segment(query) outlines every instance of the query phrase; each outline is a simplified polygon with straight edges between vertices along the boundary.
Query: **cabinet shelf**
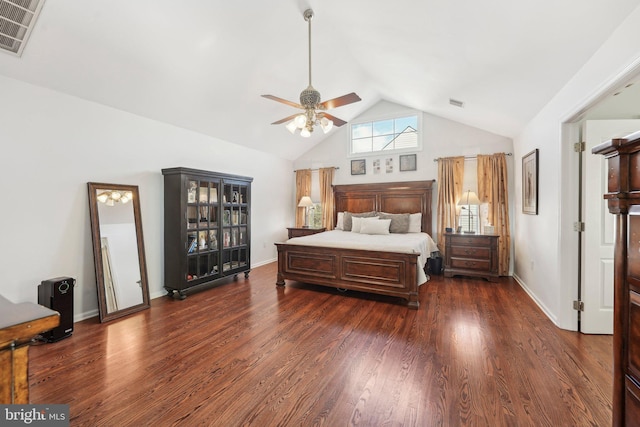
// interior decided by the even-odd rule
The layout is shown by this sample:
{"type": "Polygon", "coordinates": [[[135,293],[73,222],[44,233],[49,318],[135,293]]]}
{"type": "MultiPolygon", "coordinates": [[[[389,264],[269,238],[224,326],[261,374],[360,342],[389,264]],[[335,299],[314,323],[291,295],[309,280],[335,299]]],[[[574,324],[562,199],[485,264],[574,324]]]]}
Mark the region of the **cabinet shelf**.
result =
{"type": "Polygon", "coordinates": [[[189,257],[198,256],[198,255],[215,253],[219,251],[219,249],[215,248],[217,249],[201,249],[197,252],[191,252],[186,255],[189,257]]]}
{"type": "Polygon", "coordinates": [[[244,272],[247,278],[250,267],[250,207],[252,178],[186,168],[162,169],[164,177],[165,288],[170,295],[178,294],[183,299],[187,290],[216,284],[220,280],[244,272]]]}

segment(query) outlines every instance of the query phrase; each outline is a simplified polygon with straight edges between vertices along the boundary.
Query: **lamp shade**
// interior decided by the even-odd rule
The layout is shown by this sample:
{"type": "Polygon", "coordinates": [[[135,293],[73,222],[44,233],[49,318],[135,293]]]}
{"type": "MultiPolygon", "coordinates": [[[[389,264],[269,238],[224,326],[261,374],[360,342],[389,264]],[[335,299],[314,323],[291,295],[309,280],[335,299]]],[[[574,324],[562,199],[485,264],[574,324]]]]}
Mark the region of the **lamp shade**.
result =
{"type": "Polygon", "coordinates": [[[329,132],[332,129],[333,125],[333,121],[328,119],[325,117],[324,117],[320,120],[320,124],[322,129],[325,134],[329,132]]]}
{"type": "Polygon", "coordinates": [[[103,192],[97,195],[97,200],[102,203],[106,203],[109,198],[109,193],[105,192],[103,192]]]}
{"type": "Polygon", "coordinates": [[[288,130],[293,134],[295,134],[296,129],[297,131],[297,126],[295,120],[294,120],[290,122],[286,125],[287,130],[288,130]]]}
{"type": "Polygon", "coordinates": [[[457,204],[459,206],[475,205],[479,205],[480,203],[479,199],[475,192],[468,190],[468,191],[464,193],[462,197],[457,204]]]}
{"type": "Polygon", "coordinates": [[[298,207],[308,207],[313,206],[313,202],[309,196],[303,196],[300,201],[298,205],[298,207]]]}
{"type": "Polygon", "coordinates": [[[303,114],[299,114],[301,115],[296,116],[294,120],[295,123],[297,127],[301,129],[305,127],[307,122],[307,119],[305,115],[303,114]]]}

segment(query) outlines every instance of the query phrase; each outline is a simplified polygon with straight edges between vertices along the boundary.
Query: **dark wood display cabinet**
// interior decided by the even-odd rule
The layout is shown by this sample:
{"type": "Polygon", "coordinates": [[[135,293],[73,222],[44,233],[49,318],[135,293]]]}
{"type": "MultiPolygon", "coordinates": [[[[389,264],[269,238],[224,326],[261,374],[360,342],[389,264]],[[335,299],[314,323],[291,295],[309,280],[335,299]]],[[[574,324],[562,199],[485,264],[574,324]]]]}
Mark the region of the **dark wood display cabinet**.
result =
{"type": "Polygon", "coordinates": [[[604,196],[608,203],[609,212],[616,216],[614,252],[614,293],[613,376],[612,425],[617,426],[640,426],[640,171],[640,131],[623,138],[607,141],[593,148],[592,153],[604,155],[607,159],[607,192],[604,196]]]}
{"type": "Polygon", "coordinates": [[[162,170],[164,177],[164,248],[165,288],[172,297],[176,292],[180,299],[185,299],[187,290],[209,286],[230,276],[236,277],[241,272],[248,278],[250,267],[250,218],[251,184],[253,178],[178,167],[162,170]]]}

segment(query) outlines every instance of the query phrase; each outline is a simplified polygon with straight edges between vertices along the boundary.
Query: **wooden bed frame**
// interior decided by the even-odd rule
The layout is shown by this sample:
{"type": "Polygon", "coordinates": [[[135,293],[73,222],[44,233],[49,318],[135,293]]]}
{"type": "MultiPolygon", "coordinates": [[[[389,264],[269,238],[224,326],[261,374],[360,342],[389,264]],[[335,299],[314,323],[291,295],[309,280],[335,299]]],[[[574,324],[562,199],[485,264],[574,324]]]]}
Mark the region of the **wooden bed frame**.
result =
{"type": "MultiPolygon", "coordinates": [[[[278,255],[278,270],[276,286],[285,286],[285,279],[342,289],[347,289],[399,297],[406,299],[408,307],[415,309],[419,308],[417,276],[417,264],[418,254],[319,247],[276,243],[278,255]]],[[[338,213],[346,211],[354,213],[374,211],[390,213],[422,213],[422,231],[432,235],[432,215],[431,208],[433,180],[405,182],[370,184],[333,185],[335,205],[334,219],[338,213]]]]}

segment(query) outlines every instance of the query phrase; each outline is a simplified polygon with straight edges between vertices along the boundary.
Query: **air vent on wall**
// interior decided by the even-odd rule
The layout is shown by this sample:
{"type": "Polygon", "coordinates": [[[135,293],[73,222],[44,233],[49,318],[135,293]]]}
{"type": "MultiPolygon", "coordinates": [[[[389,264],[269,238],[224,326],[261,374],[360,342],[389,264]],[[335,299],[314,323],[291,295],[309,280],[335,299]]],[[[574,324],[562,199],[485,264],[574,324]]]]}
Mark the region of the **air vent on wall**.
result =
{"type": "Polygon", "coordinates": [[[464,102],[451,98],[449,100],[450,105],[456,106],[457,107],[464,108],[464,102]]]}
{"type": "Polygon", "coordinates": [[[21,55],[30,34],[35,24],[38,15],[45,0],[0,0],[0,49],[18,56],[21,55]]]}

